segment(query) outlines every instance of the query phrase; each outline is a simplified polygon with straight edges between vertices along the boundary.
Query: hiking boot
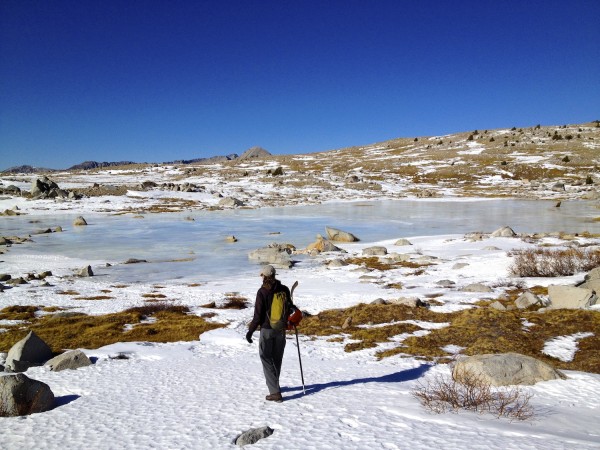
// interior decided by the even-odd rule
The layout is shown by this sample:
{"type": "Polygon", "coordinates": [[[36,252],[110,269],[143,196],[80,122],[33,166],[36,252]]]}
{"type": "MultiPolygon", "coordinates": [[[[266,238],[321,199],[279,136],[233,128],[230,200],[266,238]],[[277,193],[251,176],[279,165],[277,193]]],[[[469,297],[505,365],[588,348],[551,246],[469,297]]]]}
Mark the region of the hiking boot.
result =
{"type": "Polygon", "coordinates": [[[268,401],[272,401],[277,402],[279,403],[283,401],[283,399],[281,393],[276,393],[274,394],[270,394],[266,396],[266,400],[268,401]]]}

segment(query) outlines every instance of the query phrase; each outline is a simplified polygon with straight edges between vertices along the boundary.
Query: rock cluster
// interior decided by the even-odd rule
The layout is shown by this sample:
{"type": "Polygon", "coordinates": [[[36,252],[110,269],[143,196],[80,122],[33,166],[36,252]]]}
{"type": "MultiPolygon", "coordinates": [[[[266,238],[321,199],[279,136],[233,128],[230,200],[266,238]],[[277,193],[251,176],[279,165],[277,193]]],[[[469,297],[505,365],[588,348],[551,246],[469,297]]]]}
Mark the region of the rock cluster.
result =
{"type": "Polygon", "coordinates": [[[27,415],[46,411],[54,407],[54,395],[49,386],[39,381],[31,379],[24,374],[30,367],[45,365],[51,371],[71,370],[91,365],[91,360],[80,350],[68,351],[55,357],[47,343],[30,330],[27,336],[12,346],[7,355],[4,368],[5,373],[0,378],[0,417],[27,415]]]}

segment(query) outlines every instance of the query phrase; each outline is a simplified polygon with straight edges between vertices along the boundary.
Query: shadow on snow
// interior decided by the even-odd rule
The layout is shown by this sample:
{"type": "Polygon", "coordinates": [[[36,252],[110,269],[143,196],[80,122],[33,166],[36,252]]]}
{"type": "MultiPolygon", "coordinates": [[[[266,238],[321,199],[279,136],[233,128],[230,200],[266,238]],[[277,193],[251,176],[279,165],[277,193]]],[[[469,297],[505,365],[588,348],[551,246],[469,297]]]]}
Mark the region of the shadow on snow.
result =
{"type": "Polygon", "coordinates": [[[367,383],[396,383],[416,380],[425,374],[432,366],[428,364],[423,364],[418,367],[377,377],[360,378],[352,380],[338,381],[332,381],[327,383],[311,384],[305,386],[306,395],[302,393],[302,386],[286,387],[282,389],[282,393],[289,392],[300,391],[289,396],[285,396],[285,400],[293,400],[307,395],[311,395],[327,389],[331,389],[367,383]]]}

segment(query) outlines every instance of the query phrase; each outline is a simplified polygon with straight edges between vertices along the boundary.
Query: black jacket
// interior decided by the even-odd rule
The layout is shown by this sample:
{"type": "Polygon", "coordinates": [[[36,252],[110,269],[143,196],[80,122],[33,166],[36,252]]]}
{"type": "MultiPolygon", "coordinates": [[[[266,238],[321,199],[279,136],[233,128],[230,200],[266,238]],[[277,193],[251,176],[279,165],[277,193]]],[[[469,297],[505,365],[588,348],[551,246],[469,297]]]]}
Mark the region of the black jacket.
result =
{"type": "Polygon", "coordinates": [[[274,294],[281,291],[285,291],[289,303],[291,304],[291,295],[288,287],[282,284],[279,280],[275,280],[275,283],[272,289],[268,289],[263,286],[257,292],[253,319],[249,326],[249,330],[252,334],[259,326],[266,329],[271,329],[270,322],[267,313],[270,309],[274,294]]]}

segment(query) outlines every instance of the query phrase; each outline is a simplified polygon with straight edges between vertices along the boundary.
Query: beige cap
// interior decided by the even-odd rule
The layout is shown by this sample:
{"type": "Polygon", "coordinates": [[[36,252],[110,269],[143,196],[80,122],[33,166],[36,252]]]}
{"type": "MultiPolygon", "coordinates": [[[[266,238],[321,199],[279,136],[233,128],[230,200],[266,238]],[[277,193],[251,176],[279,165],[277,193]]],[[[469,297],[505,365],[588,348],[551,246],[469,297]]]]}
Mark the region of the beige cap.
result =
{"type": "Polygon", "coordinates": [[[260,276],[266,277],[270,277],[274,276],[276,272],[273,266],[269,265],[264,265],[266,266],[263,266],[260,272],[260,276]]]}

